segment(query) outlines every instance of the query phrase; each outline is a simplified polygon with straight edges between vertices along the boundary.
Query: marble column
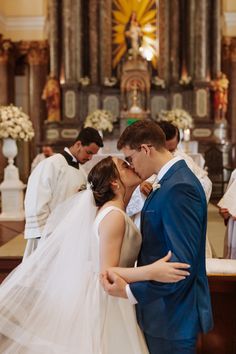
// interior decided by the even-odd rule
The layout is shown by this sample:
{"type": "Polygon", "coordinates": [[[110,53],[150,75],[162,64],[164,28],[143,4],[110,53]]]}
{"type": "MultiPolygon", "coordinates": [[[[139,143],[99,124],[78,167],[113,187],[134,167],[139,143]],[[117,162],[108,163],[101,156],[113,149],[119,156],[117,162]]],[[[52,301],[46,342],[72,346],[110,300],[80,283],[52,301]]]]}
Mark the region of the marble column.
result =
{"type": "Polygon", "coordinates": [[[170,4],[170,0],[160,0],[159,3],[159,22],[160,20],[159,27],[159,53],[158,70],[158,74],[160,78],[164,80],[167,85],[168,85],[169,81],[170,65],[169,56],[169,40],[170,32],[169,34],[170,28],[169,29],[170,23],[169,12],[170,4]]]}
{"type": "Polygon", "coordinates": [[[89,3],[89,45],[90,67],[90,74],[91,82],[94,86],[98,84],[98,4],[97,0],[90,0],[89,3]]]}
{"type": "Polygon", "coordinates": [[[0,37],[0,92],[0,105],[7,105],[11,103],[14,103],[14,66],[13,47],[13,43],[9,40],[5,40],[0,37]]]}
{"type": "Polygon", "coordinates": [[[186,2],[186,13],[187,17],[186,22],[186,27],[185,31],[186,35],[186,67],[187,75],[193,78],[194,74],[194,70],[195,52],[195,2],[194,0],[190,0],[186,2]]]}
{"type": "Polygon", "coordinates": [[[231,37],[223,37],[222,42],[222,51],[221,49],[222,54],[222,58],[221,71],[226,74],[226,75],[229,79],[230,75],[230,51],[231,41],[231,37]]]}
{"type": "Polygon", "coordinates": [[[211,55],[212,61],[212,79],[216,79],[219,75],[221,71],[221,0],[214,0],[213,6],[211,7],[212,17],[212,35],[213,43],[211,55]]]}
{"type": "Polygon", "coordinates": [[[179,0],[171,0],[170,5],[171,30],[170,43],[170,62],[171,82],[174,83],[178,83],[179,79],[180,69],[180,15],[179,0]]]}
{"type": "MultiPolygon", "coordinates": [[[[48,47],[46,42],[35,42],[37,43],[32,43],[28,51],[27,56],[29,67],[29,115],[32,121],[35,131],[35,136],[34,141],[36,146],[43,139],[43,130],[42,132],[43,123],[47,116],[45,108],[41,97],[46,80],[48,69],[48,47]]],[[[35,145],[33,150],[33,154],[35,151],[35,145]]]]}
{"type": "Polygon", "coordinates": [[[195,11],[195,49],[196,47],[195,56],[195,71],[194,76],[195,82],[205,82],[207,75],[207,23],[208,19],[207,12],[208,0],[196,0],[195,5],[196,6],[195,11]]]}
{"type": "Polygon", "coordinates": [[[231,44],[230,48],[231,50],[230,59],[231,63],[230,67],[231,67],[230,79],[229,94],[228,119],[230,124],[231,138],[232,142],[236,144],[236,37],[235,37],[231,39],[231,44]]]}
{"type": "Polygon", "coordinates": [[[99,30],[99,54],[100,76],[100,81],[103,85],[105,78],[110,78],[112,75],[112,34],[111,36],[112,30],[112,2],[109,0],[100,0],[100,4],[99,8],[100,12],[99,25],[100,29],[99,30]]]}
{"type": "Polygon", "coordinates": [[[75,36],[75,72],[75,76],[77,83],[80,79],[82,75],[83,77],[82,70],[82,55],[83,51],[82,42],[82,15],[81,0],[75,0],[75,2],[73,6],[74,9],[72,19],[73,17],[73,24],[74,30],[72,31],[74,36],[75,36]]]}
{"type": "Polygon", "coordinates": [[[59,18],[58,13],[59,9],[58,2],[57,0],[49,0],[48,6],[49,16],[49,24],[50,28],[49,33],[49,42],[50,64],[50,74],[58,79],[60,74],[59,69],[59,18]]]}
{"type": "Polygon", "coordinates": [[[77,78],[76,71],[77,71],[76,66],[76,60],[77,50],[75,28],[74,15],[76,8],[75,3],[76,5],[76,0],[63,0],[62,17],[63,21],[62,25],[63,41],[62,51],[64,55],[63,59],[64,65],[65,82],[72,82],[76,81],[76,76],[77,78]]]}

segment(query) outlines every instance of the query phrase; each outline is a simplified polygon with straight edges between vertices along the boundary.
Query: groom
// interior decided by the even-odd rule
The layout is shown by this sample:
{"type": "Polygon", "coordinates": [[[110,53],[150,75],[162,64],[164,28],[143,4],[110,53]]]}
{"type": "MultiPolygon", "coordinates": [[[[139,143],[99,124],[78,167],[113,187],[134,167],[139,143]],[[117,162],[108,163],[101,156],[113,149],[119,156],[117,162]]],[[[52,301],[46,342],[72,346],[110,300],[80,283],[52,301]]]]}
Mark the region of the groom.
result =
{"type": "Polygon", "coordinates": [[[168,251],[172,251],[172,261],[185,262],[191,265],[190,276],[178,283],[166,284],[150,281],[137,282],[128,285],[123,279],[114,274],[112,276],[112,283],[104,281],[107,292],[111,295],[127,298],[134,303],[137,303],[137,316],[139,324],[144,333],[150,354],[191,354],[195,353],[198,332],[206,332],[213,327],[209,290],[205,268],[205,250],[207,211],[206,198],[200,183],[183,160],[177,157],[173,158],[172,154],[165,148],[165,137],[163,132],[154,121],[143,120],[135,123],[125,129],[118,142],[118,149],[122,150],[128,161],[143,181],[155,173],[160,187],[148,197],[143,208],[141,218],[141,229],[143,240],[138,260],[138,266],[147,265],[166,255],[168,251]]]}

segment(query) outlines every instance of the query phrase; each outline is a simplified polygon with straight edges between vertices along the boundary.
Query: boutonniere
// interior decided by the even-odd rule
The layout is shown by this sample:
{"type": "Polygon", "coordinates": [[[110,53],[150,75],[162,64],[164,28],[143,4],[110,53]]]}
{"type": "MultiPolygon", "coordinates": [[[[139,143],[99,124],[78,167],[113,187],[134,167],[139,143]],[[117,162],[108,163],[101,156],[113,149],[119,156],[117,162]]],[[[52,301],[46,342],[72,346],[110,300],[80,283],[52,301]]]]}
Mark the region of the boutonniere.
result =
{"type": "Polygon", "coordinates": [[[155,182],[152,184],[153,191],[154,191],[160,188],[161,186],[159,183],[155,182]]]}

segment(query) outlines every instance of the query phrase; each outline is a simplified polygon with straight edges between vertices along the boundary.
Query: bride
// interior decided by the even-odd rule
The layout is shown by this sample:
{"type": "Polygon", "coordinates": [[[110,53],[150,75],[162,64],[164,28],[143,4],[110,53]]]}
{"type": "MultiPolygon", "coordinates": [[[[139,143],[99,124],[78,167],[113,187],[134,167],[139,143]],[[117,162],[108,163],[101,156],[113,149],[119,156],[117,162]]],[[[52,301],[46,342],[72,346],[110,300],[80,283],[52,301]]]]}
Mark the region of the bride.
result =
{"type": "Polygon", "coordinates": [[[94,166],[88,177],[90,189],[80,192],[59,206],[52,215],[47,224],[44,235],[45,239],[32,255],[25,260],[5,281],[0,288],[0,353],[11,354],[114,354],[147,354],[148,352],[140,330],[136,322],[134,307],[125,299],[112,298],[104,292],[99,280],[99,274],[111,268],[119,274],[122,269],[122,276],[126,281],[149,280],[168,282],[180,281],[188,275],[186,264],[168,262],[170,255],[147,266],[133,268],[140,248],[141,238],[138,230],[124,211],[127,203],[133,191],[140,182],[138,177],[124,160],[108,157],[94,166]]]}

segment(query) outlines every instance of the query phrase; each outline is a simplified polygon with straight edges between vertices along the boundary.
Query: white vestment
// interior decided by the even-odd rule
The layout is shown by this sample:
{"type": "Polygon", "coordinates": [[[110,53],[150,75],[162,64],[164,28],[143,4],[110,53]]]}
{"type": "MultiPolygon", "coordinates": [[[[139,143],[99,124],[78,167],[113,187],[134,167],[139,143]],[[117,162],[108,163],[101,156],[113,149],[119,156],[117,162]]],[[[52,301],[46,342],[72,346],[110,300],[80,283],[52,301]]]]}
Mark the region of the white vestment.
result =
{"type": "MultiPolygon", "coordinates": [[[[227,224],[225,239],[224,256],[224,258],[236,259],[236,221],[231,217],[230,217],[227,224]]],[[[228,184],[227,189],[228,189],[231,184],[235,181],[236,177],[236,169],[232,172],[230,180],[228,184]]],[[[236,195],[235,197],[235,204],[236,202],[236,195]]],[[[233,216],[236,217],[236,215],[233,216]]]]}
{"type": "Polygon", "coordinates": [[[206,197],[207,202],[208,204],[211,195],[212,189],[212,183],[208,176],[208,172],[196,164],[192,158],[189,155],[182,151],[177,149],[173,154],[173,156],[177,156],[185,160],[186,163],[190,169],[195,175],[199,180],[204,190],[206,197]]]}
{"type": "Polygon", "coordinates": [[[55,154],[39,163],[30,176],[28,181],[25,199],[25,212],[26,222],[24,235],[26,239],[34,239],[36,242],[29,242],[26,249],[26,255],[30,254],[37,246],[37,241],[36,239],[41,238],[45,225],[50,214],[55,208],[59,204],[74,194],[83,186],[87,184],[87,177],[85,172],[81,166],[77,169],[69,165],[62,154],[55,154]]]}
{"type": "Polygon", "coordinates": [[[38,164],[42,161],[46,159],[46,157],[43,153],[39,153],[39,155],[38,153],[32,162],[31,167],[31,174],[32,172],[38,164]]]}

